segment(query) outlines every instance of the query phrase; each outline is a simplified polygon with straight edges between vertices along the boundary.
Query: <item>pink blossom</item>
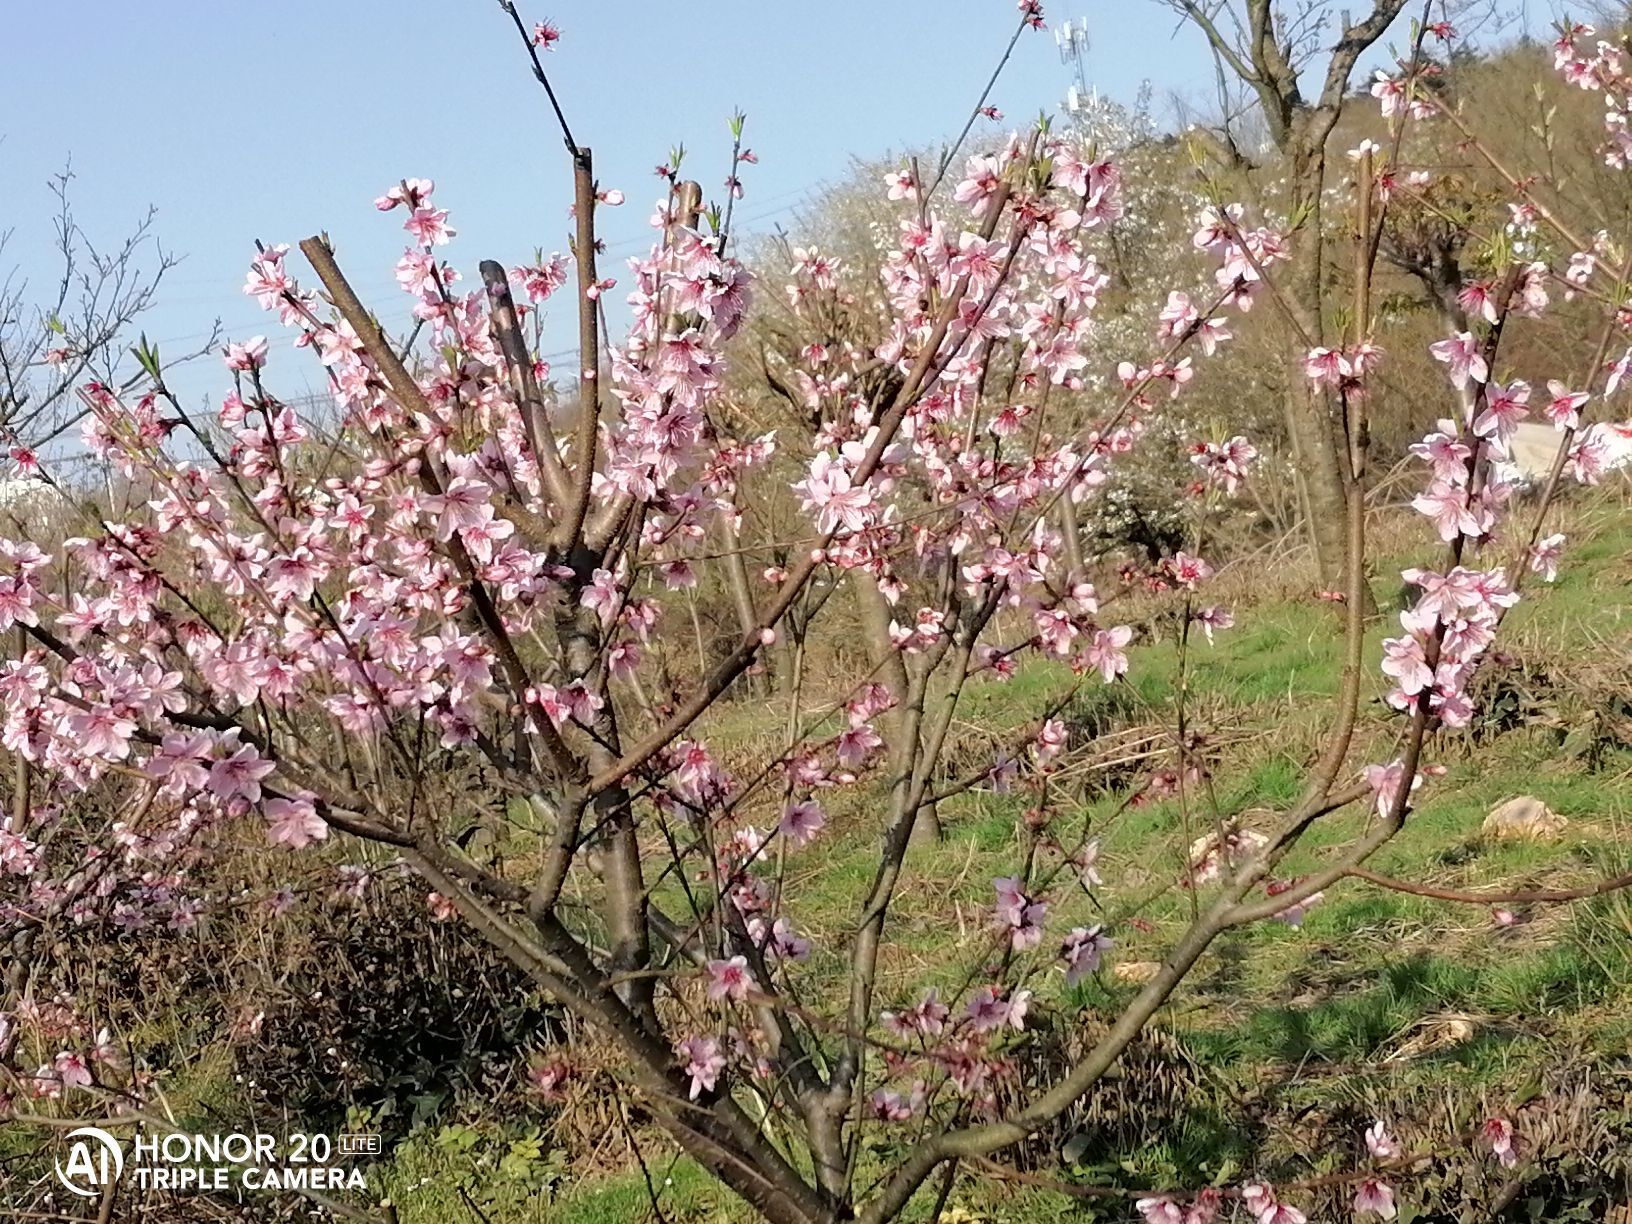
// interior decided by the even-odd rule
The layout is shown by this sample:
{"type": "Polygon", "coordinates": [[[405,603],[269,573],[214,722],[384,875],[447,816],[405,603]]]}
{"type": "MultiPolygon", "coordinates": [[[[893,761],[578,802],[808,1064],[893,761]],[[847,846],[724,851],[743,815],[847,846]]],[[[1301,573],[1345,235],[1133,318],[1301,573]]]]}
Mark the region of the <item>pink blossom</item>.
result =
{"type": "Polygon", "coordinates": [[[1209,483],[1223,488],[1226,494],[1233,496],[1246,478],[1251,465],[1259,453],[1245,438],[1238,435],[1223,443],[1200,443],[1192,449],[1191,462],[1206,473],[1209,483]]]}
{"type": "Polygon", "coordinates": [[[728,789],[728,776],[721,770],[705,746],[695,741],[682,741],[674,746],[673,753],[676,761],[675,778],[683,791],[700,802],[713,802],[728,789]]]}
{"type": "Polygon", "coordinates": [[[1470,315],[1480,316],[1488,323],[1493,324],[1497,322],[1499,317],[1498,306],[1492,291],[1492,285],[1487,281],[1478,281],[1465,286],[1458,294],[1458,305],[1470,315]]]}
{"type": "MultiPolygon", "coordinates": [[[[127,1062],[124,1052],[113,1041],[110,1029],[104,1026],[97,1032],[91,1054],[91,1060],[99,1064],[115,1068],[122,1068],[127,1062]]],[[[0,1046],[4,1046],[4,1036],[0,1033],[0,1046]]]]}
{"type": "Polygon", "coordinates": [[[1257,1217],[1261,1217],[1274,1208],[1278,1202],[1273,1186],[1267,1183],[1256,1182],[1244,1185],[1241,1189],[1241,1199],[1248,1212],[1257,1217]]]}
{"type": "MultiPolygon", "coordinates": [[[[33,1076],[32,1093],[36,1098],[51,1099],[58,1099],[62,1096],[63,1088],[62,1080],[51,1064],[44,1064],[37,1069],[33,1076]]],[[[9,1094],[6,1098],[9,1106],[10,1100],[9,1094]]]]}
{"type": "Polygon", "coordinates": [[[803,493],[805,509],[815,509],[818,513],[818,529],[825,532],[841,529],[851,532],[859,531],[867,525],[873,506],[873,496],[866,487],[852,488],[851,473],[840,463],[824,453],[812,460],[808,476],[793,487],[803,493]]]}
{"type": "Polygon", "coordinates": [[[1577,435],[1577,440],[1567,454],[1568,469],[1573,478],[1583,485],[1596,486],[1611,465],[1610,435],[1603,425],[1592,427],[1577,435]]]}
{"type": "Polygon", "coordinates": [[[1543,580],[1550,583],[1556,580],[1559,563],[1567,537],[1561,533],[1556,533],[1538,540],[1531,549],[1528,563],[1530,571],[1541,575],[1543,580]]]}
{"type": "Polygon", "coordinates": [[[808,278],[814,287],[820,290],[831,290],[837,287],[837,276],[841,266],[841,260],[822,254],[817,247],[806,248],[795,247],[792,252],[794,259],[793,274],[802,278],[808,278]]]}
{"type": "Polygon", "coordinates": [[[381,211],[389,211],[400,205],[406,205],[410,210],[420,207],[435,191],[435,180],[411,177],[393,185],[381,196],[374,201],[375,207],[381,211]]]}
{"type": "Polygon", "coordinates": [[[907,170],[899,170],[885,175],[884,180],[888,187],[888,200],[895,201],[907,199],[914,200],[918,199],[918,186],[911,172],[907,170]]]}
{"type": "Polygon", "coordinates": [[[1114,946],[1114,941],[1105,935],[1100,924],[1085,928],[1078,927],[1069,932],[1061,946],[1061,957],[1067,962],[1066,980],[1068,985],[1075,985],[1083,978],[1099,969],[1103,953],[1114,946]]]}
{"type": "Polygon", "coordinates": [[[990,156],[977,156],[969,159],[966,165],[965,177],[957,186],[954,192],[956,202],[968,205],[971,212],[978,215],[985,212],[991,200],[1001,186],[1001,171],[997,158],[990,156]]]}
{"type": "Polygon", "coordinates": [[[84,1059],[76,1053],[64,1051],[58,1053],[53,1060],[52,1068],[64,1088],[86,1088],[91,1086],[93,1079],[91,1072],[84,1059]]]}
{"type": "Polygon", "coordinates": [[[1237,202],[1226,206],[1222,215],[1212,207],[1204,208],[1198,217],[1198,228],[1192,236],[1192,242],[1196,248],[1216,253],[1232,245],[1230,231],[1232,227],[1238,227],[1245,214],[1244,207],[1237,202]]]}
{"type": "Polygon", "coordinates": [[[1460,487],[1468,481],[1468,462],[1474,451],[1461,441],[1457,427],[1453,421],[1441,419],[1438,423],[1438,430],[1425,436],[1423,440],[1410,446],[1410,453],[1432,464],[1434,479],[1438,482],[1460,487]]]}
{"type": "Polygon", "coordinates": [[[1166,1196],[1140,1198],[1133,1205],[1147,1224],[1185,1224],[1184,1213],[1178,1204],[1166,1196]]]}
{"type": "Polygon", "coordinates": [[[1009,794],[1013,781],[1019,774],[1019,762],[1005,751],[1000,750],[996,760],[988,770],[986,776],[995,794],[1009,794]]]}
{"type": "Polygon", "coordinates": [[[285,243],[264,249],[252,263],[244,288],[245,293],[256,297],[262,309],[269,309],[279,305],[284,294],[294,292],[294,282],[283,269],[283,260],[289,248],[285,243]]]}
{"type": "Polygon", "coordinates": [[[1132,640],[1134,630],[1128,626],[1119,626],[1108,630],[1096,630],[1086,655],[1088,665],[1099,670],[1105,683],[1109,683],[1128,669],[1129,661],[1123,650],[1132,640]]]}
{"type": "Polygon", "coordinates": [[[267,567],[266,589],[276,600],[304,603],[313,597],[318,583],[325,577],[327,568],[304,546],[299,546],[289,555],[275,558],[267,567]]]}
{"type": "Polygon", "coordinates": [[[492,509],[490,504],[491,490],[484,482],[458,475],[449,482],[442,493],[426,498],[423,503],[423,508],[437,519],[437,538],[441,541],[449,541],[456,532],[482,524],[492,517],[492,509]]]}
{"type": "Polygon", "coordinates": [[[883,740],[869,724],[850,728],[840,734],[835,743],[835,754],[841,766],[851,769],[859,767],[883,744],[883,740]]]}
{"type": "Polygon", "coordinates": [[[1071,652],[1073,642],[1080,632],[1071,614],[1062,608],[1039,608],[1033,614],[1039,644],[1050,653],[1063,657],[1071,652]]]}
{"type": "Polygon", "coordinates": [[[1309,352],[1305,360],[1305,376],[1318,385],[1322,384],[1339,385],[1350,373],[1350,366],[1340,351],[1323,348],[1315,348],[1309,352]]]}
{"type": "Polygon", "coordinates": [[[17,624],[29,626],[38,625],[39,621],[33,606],[38,596],[38,590],[33,581],[8,575],[0,575],[0,630],[8,629],[17,624]]]}
{"type": "Polygon", "coordinates": [[[925,1100],[924,1086],[920,1083],[910,1095],[883,1088],[875,1090],[870,1099],[870,1111],[876,1120],[889,1122],[905,1122],[914,1117],[925,1100]]]}
{"type": "MultiPolygon", "coordinates": [[[[1289,902],[1285,907],[1274,914],[1275,920],[1281,922],[1295,930],[1300,928],[1307,913],[1324,899],[1323,893],[1317,891],[1301,899],[1289,902]]],[[[1270,881],[1265,884],[1265,895],[1272,898],[1293,888],[1298,881],[1270,881]]]]}
{"type": "Polygon", "coordinates": [[[1032,992],[1028,990],[1019,990],[1008,996],[1000,987],[984,986],[974,992],[967,1006],[967,1013],[976,1031],[986,1033],[1008,1026],[1018,1031],[1024,1029],[1024,1018],[1028,1010],[1032,992]]]}
{"type": "Polygon", "coordinates": [[[1197,584],[1210,578],[1214,572],[1212,566],[1200,557],[1193,556],[1181,550],[1177,552],[1166,563],[1166,567],[1177,584],[1191,590],[1196,589],[1197,584]]]}
{"type": "Polygon", "coordinates": [[[1360,1183],[1353,1201],[1353,1209],[1357,1215],[1372,1213],[1387,1221],[1396,1217],[1396,1208],[1392,1189],[1385,1183],[1374,1178],[1367,1178],[1360,1183]]]}
{"type": "Polygon", "coordinates": [[[268,342],[264,336],[257,336],[245,342],[228,342],[224,354],[224,360],[228,370],[245,372],[263,368],[266,362],[268,353],[268,342]]]}
{"type": "Polygon", "coordinates": [[[1189,295],[1178,291],[1170,291],[1166,304],[1158,316],[1162,326],[1159,333],[1165,337],[1176,337],[1184,335],[1200,318],[1199,312],[1193,304],[1189,295]]]}
{"type": "Polygon", "coordinates": [[[809,799],[790,805],[785,809],[779,828],[783,837],[796,847],[803,847],[813,841],[825,825],[825,816],[820,805],[809,799]]]}
{"type": "Polygon", "coordinates": [[[969,292],[978,297],[984,297],[997,283],[1003,274],[1007,245],[999,240],[985,240],[973,233],[966,232],[960,235],[958,253],[951,259],[949,267],[954,275],[968,278],[969,292]]]}
{"type": "Polygon", "coordinates": [[[713,1091],[726,1062],[715,1039],[707,1037],[690,1036],[677,1043],[675,1049],[678,1056],[682,1059],[683,1073],[691,1078],[689,1098],[695,1101],[703,1091],[713,1091]]]}
{"type": "Polygon", "coordinates": [[[558,253],[554,253],[536,265],[519,266],[511,270],[511,277],[520,282],[530,301],[536,304],[547,299],[565,284],[569,273],[568,262],[558,253]]]}
{"type": "Polygon", "coordinates": [[[1377,69],[1369,92],[1381,102],[1381,114],[1385,117],[1391,117],[1403,108],[1406,95],[1403,83],[1389,76],[1385,71],[1377,69]]]}
{"type": "Polygon", "coordinates": [[[1531,389],[1527,383],[1516,380],[1506,386],[1494,381],[1487,384],[1484,409],[1473,423],[1474,434],[1493,437],[1504,443],[1513,435],[1519,422],[1528,415],[1527,404],[1531,389]]]}
{"type": "Polygon", "coordinates": [[[1551,399],[1543,411],[1556,428],[1560,430],[1579,428],[1580,423],[1579,411],[1591,398],[1590,393],[1571,391],[1567,385],[1556,380],[1549,380],[1547,386],[1551,399]]]}
{"type": "MultiPolygon", "coordinates": [[[[1433,685],[1434,675],[1425,658],[1423,643],[1413,634],[1396,638],[1385,639],[1383,643],[1384,659],[1380,667],[1384,673],[1395,677],[1402,692],[1410,697],[1433,685]]],[[[1401,614],[1406,621],[1409,629],[1409,614],[1401,614]]]]}
{"type": "Polygon", "coordinates": [[[306,800],[277,797],[267,801],[264,808],[268,841],[296,850],[303,849],[312,842],[327,839],[328,825],[317,812],[313,804],[306,800]]]}
{"type": "Polygon", "coordinates": [[[1186,1211],[1183,1220],[1183,1224],[1213,1224],[1218,1218],[1222,1203],[1222,1196],[1216,1188],[1208,1187],[1198,1193],[1186,1211]]]}
{"type": "Polygon", "coordinates": [[[414,208],[402,227],[423,247],[445,245],[456,235],[456,231],[447,225],[448,210],[426,207],[414,208]]]}
{"type": "Polygon", "coordinates": [[[1100,841],[1096,838],[1086,842],[1069,858],[1069,863],[1077,871],[1079,882],[1086,891],[1104,884],[1098,870],[1098,864],[1100,853],[1100,841]]]}
{"type": "Polygon", "coordinates": [[[811,948],[810,941],[798,935],[789,920],[780,916],[767,928],[764,918],[756,915],[749,919],[746,925],[750,936],[767,954],[793,961],[803,961],[808,958],[811,948]]]}
{"type": "Polygon", "coordinates": [[[914,1036],[937,1037],[943,1032],[949,1009],[938,999],[938,991],[932,988],[913,1006],[898,1012],[885,1011],[881,1016],[881,1022],[888,1031],[903,1039],[914,1036]]]}
{"type": "Polygon", "coordinates": [[[1413,498],[1412,507],[1432,520],[1441,539],[1449,543],[1461,535],[1477,538],[1484,536],[1493,525],[1493,517],[1488,508],[1476,499],[1471,499],[1468,491],[1458,486],[1435,479],[1427,491],[1413,498]]]}
{"type": "Polygon", "coordinates": [[[1458,390],[1466,388],[1470,380],[1483,383],[1489,375],[1488,367],[1481,352],[1482,344],[1468,332],[1462,332],[1453,337],[1430,344],[1430,351],[1436,360],[1448,365],[1450,381],[1458,390]]]}
{"type": "Polygon", "coordinates": [[[173,733],[164,737],[159,748],[148,759],[144,770],[149,776],[164,783],[164,794],[180,795],[199,790],[206,785],[209,775],[208,761],[211,741],[205,734],[187,735],[173,733]]]}
{"type": "Polygon", "coordinates": [[[242,799],[252,803],[260,802],[261,794],[260,781],[274,770],[276,763],[262,758],[254,745],[243,745],[211,766],[207,786],[209,791],[223,801],[242,799]]]}
{"type": "Polygon", "coordinates": [[[573,1070],[569,1064],[559,1059],[546,1063],[536,1063],[529,1066],[527,1072],[528,1085],[547,1100],[556,1098],[560,1093],[561,1087],[573,1077],[573,1070]]]}
{"type": "Polygon", "coordinates": [[[1632,376],[1632,347],[1629,347],[1617,360],[1606,364],[1607,373],[1604,395],[1606,399],[1614,395],[1623,381],[1632,376]]]}
{"type": "Polygon", "coordinates": [[[1258,1224],[1307,1224],[1308,1217],[1300,1210],[1286,1203],[1276,1202],[1269,1205],[1258,1217],[1258,1224]]]}
{"type": "Polygon", "coordinates": [[[1027,895],[1022,880],[1010,877],[993,880],[997,897],[994,912],[996,926],[1007,933],[1013,951],[1025,951],[1037,947],[1041,940],[1047,905],[1027,895]]]}
{"type": "Polygon", "coordinates": [[[617,616],[623,598],[613,573],[604,569],[596,569],[580,594],[579,601],[581,605],[594,611],[603,627],[610,626],[617,616]]]}
{"type": "Polygon", "coordinates": [[[754,983],[745,957],[739,955],[726,959],[714,959],[707,962],[706,969],[708,981],[706,994],[711,1000],[720,1001],[728,998],[740,1002],[745,1000],[754,983]]]}
{"type": "Polygon", "coordinates": [[[1058,755],[1066,746],[1068,739],[1068,733],[1064,723],[1060,719],[1046,719],[1039,731],[1036,740],[1036,755],[1039,763],[1046,763],[1058,755]]]}
{"type": "MultiPolygon", "coordinates": [[[[1373,792],[1377,814],[1381,817],[1388,818],[1399,799],[1399,793],[1404,781],[1404,766],[1402,761],[1397,760],[1386,766],[1375,764],[1366,766],[1362,771],[1362,776],[1373,792]]],[[[1414,793],[1422,783],[1422,774],[1418,773],[1411,781],[1410,792],[1414,793]]]]}
{"type": "Polygon", "coordinates": [[[38,844],[4,827],[10,823],[9,817],[0,822],[0,873],[12,875],[31,875],[39,866],[38,844]]]}
{"type": "Polygon", "coordinates": [[[1193,620],[1201,626],[1209,644],[1213,643],[1215,630],[1231,629],[1235,623],[1233,613],[1219,606],[1207,606],[1194,613],[1193,620]]]}
{"type": "Polygon", "coordinates": [[[1365,1133],[1365,1141],[1369,1152],[1372,1157],[1379,1160],[1389,1160],[1397,1158],[1401,1155],[1401,1148],[1382,1120],[1375,1120],[1365,1133]]]}
{"type": "Polygon", "coordinates": [[[1481,1136],[1490,1147],[1492,1152],[1503,1167],[1512,1168],[1517,1164],[1516,1136],[1510,1123],[1504,1119],[1493,1117],[1485,1122],[1481,1128],[1481,1136]]]}
{"type": "Polygon", "coordinates": [[[129,756],[131,739],[136,734],[137,724],[132,720],[118,715],[112,708],[105,706],[94,706],[88,710],[78,712],[68,718],[68,725],[81,750],[89,755],[109,760],[124,760],[129,756]]]}

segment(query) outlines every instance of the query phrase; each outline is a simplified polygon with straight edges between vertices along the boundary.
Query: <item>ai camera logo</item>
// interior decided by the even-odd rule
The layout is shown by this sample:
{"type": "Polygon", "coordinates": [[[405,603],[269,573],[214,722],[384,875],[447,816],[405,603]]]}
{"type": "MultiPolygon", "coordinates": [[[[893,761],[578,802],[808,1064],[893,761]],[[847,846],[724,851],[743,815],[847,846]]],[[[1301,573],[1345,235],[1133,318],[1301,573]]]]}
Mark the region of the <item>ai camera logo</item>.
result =
{"type": "Polygon", "coordinates": [[[109,1133],[99,1128],[87,1126],[70,1131],[66,1137],[72,1141],[65,1165],[59,1157],[55,1164],[56,1176],[63,1186],[73,1194],[89,1198],[99,1198],[106,1187],[117,1181],[123,1173],[124,1154],[119,1142],[109,1133]]]}

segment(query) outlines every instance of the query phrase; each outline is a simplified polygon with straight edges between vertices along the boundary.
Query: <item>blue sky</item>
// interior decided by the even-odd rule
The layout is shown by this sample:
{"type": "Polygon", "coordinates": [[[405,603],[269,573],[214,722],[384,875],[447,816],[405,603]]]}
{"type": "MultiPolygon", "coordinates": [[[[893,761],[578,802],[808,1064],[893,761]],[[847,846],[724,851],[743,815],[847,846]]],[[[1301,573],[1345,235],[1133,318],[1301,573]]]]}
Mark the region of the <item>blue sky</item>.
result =
{"type": "MultiPolygon", "coordinates": [[[[72,156],[77,219],[104,245],[123,235],[150,203],[158,208],[156,234],[185,259],[144,327],[170,353],[198,343],[217,315],[232,338],[280,330],[239,291],[255,239],[290,243],[325,228],[359,292],[390,326],[406,319],[412,302],[395,287],[390,270],[405,241],[399,214],[376,214],[370,201],[403,176],[432,177],[459,233],[448,255],[472,280],[480,258],[519,263],[536,247],[564,249],[571,178],[562,142],[510,24],[493,0],[79,0],[71,5],[26,4],[9,13],[7,69],[0,77],[0,185],[14,237],[6,254],[45,287],[52,204],[44,182],[72,156]]],[[[936,141],[958,131],[1016,23],[1013,0],[716,0],[705,6],[638,0],[521,0],[524,17],[553,19],[565,36],[546,62],[579,141],[595,149],[599,181],[630,198],[603,223],[612,270],[648,238],[649,205],[659,194],[652,168],[680,140],[690,149],[686,169],[712,193],[720,189],[730,151],[725,116],[741,106],[760,165],[746,168],[741,230],[764,232],[786,222],[817,185],[843,175],[851,159],[936,141]]],[[[1086,15],[1095,34],[1089,73],[1102,92],[1129,101],[1148,77],[1160,98],[1174,89],[1205,97],[1211,69],[1199,40],[1153,0],[1083,0],[1073,9],[1047,4],[1049,23],[1086,15]]],[[[1056,107],[1069,80],[1050,32],[1027,32],[992,99],[1015,123],[1056,107]]],[[[217,395],[231,384],[213,359],[174,376],[178,391],[217,395]]],[[[316,377],[316,363],[283,355],[273,367],[287,377],[316,377]]],[[[572,331],[563,317],[548,330],[565,348],[572,331]]]]}

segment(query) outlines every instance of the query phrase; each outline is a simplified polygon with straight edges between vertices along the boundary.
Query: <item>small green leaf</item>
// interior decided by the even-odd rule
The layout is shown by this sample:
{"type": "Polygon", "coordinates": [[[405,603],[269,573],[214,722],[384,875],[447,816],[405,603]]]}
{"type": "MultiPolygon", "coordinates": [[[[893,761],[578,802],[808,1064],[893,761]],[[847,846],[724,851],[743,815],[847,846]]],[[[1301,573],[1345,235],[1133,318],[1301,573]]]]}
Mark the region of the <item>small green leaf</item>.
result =
{"type": "Polygon", "coordinates": [[[144,332],[139,337],[138,343],[131,350],[142,370],[156,383],[162,382],[162,368],[157,347],[150,344],[144,332]]]}

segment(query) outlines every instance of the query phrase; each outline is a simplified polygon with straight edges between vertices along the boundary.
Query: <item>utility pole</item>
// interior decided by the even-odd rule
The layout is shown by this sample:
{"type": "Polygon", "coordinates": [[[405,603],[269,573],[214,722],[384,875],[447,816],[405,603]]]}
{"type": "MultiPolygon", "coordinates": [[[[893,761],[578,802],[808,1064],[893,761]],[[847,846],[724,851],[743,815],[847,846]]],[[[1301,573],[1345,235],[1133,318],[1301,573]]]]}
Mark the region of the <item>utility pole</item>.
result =
{"type": "Polygon", "coordinates": [[[1101,96],[1096,85],[1091,84],[1088,72],[1088,54],[1091,46],[1088,18],[1080,17],[1064,21],[1055,29],[1055,40],[1061,63],[1069,70],[1069,82],[1063,103],[1066,121],[1084,146],[1094,148],[1102,155],[1122,150],[1152,135],[1149,115],[1152,90],[1148,79],[1141,82],[1136,99],[1130,107],[1101,96]]]}
{"type": "Polygon", "coordinates": [[[1061,62],[1070,69],[1071,77],[1063,108],[1073,124],[1078,125],[1099,107],[1098,90],[1089,85],[1087,75],[1087,56],[1090,46],[1087,18],[1068,19],[1055,29],[1055,39],[1061,62]]]}

